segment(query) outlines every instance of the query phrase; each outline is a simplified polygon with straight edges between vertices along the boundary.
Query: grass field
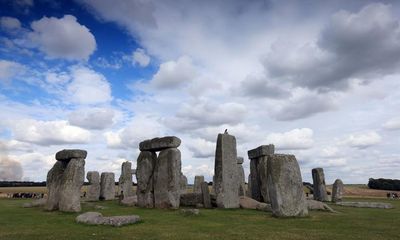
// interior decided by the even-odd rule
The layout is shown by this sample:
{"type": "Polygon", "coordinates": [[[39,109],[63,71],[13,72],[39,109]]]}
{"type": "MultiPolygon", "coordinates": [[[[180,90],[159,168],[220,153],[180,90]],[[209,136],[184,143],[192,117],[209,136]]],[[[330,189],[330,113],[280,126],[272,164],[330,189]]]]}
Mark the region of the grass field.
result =
{"type": "MultiPolygon", "coordinates": [[[[382,239],[400,239],[400,201],[380,199],[380,201],[389,202],[395,205],[395,209],[363,209],[332,206],[340,213],[330,213],[314,211],[306,218],[296,219],[292,218],[286,219],[273,218],[270,213],[244,209],[228,210],[213,209],[209,210],[202,209],[199,216],[184,216],[177,210],[142,209],[133,207],[125,207],[118,205],[116,201],[96,203],[108,208],[104,210],[94,210],[94,204],[85,203],[82,211],[99,211],[106,215],[121,215],[136,214],[142,217],[142,223],[116,228],[108,226],[88,226],[75,223],[74,219],[79,214],[72,214],[56,212],[46,212],[38,208],[21,208],[21,204],[30,200],[0,199],[0,240],[22,239],[55,239],[59,240],[68,239],[193,239],[239,239],[243,240],[256,239],[343,239],[377,240],[382,239]]],[[[371,200],[363,198],[362,201],[371,200]]]]}

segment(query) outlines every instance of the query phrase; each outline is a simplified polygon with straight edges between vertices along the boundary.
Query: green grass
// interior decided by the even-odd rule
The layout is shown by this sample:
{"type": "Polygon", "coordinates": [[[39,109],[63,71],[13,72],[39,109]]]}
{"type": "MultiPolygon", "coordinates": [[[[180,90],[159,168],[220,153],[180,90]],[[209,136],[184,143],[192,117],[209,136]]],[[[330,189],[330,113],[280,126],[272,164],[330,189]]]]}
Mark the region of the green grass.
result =
{"type": "MultiPolygon", "coordinates": [[[[297,219],[293,218],[285,219],[274,218],[268,213],[252,210],[237,209],[233,210],[225,210],[215,209],[209,210],[201,209],[200,216],[186,216],[177,211],[170,210],[144,209],[119,206],[115,201],[95,203],[109,208],[102,210],[94,210],[94,204],[83,204],[83,211],[100,211],[106,216],[136,214],[142,217],[142,223],[117,228],[108,226],[89,226],[75,223],[74,219],[79,214],[71,214],[56,212],[46,212],[38,208],[21,208],[21,204],[27,200],[0,199],[0,240],[16,239],[20,240],[27,239],[54,239],[58,240],[67,239],[77,240],[82,239],[198,239],[239,239],[243,240],[258,239],[355,239],[365,240],[370,239],[376,240],[383,239],[400,239],[400,201],[388,201],[395,205],[395,209],[368,209],[341,207],[334,206],[334,209],[341,213],[336,214],[314,211],[306,218],[297,219]]],[[[383,198],[378,200],[388,202],[383,198]]],[[[361,199],[365,202],[369,199],[361,199]]]]}

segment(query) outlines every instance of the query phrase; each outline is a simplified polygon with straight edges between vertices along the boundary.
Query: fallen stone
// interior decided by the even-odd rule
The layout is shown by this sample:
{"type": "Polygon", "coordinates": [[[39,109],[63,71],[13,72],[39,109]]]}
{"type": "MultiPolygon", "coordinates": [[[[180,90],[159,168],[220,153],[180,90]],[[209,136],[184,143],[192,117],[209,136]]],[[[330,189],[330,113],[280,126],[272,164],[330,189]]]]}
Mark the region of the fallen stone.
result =
{"type": "Polygon", "coordinates": [[[56,160],[61,161],[68,161],[74,158],[81,158],[85,159],[87,155],[87,151],[78,149],[65,149],[56,153],[56,157],[55,155],[56,160]]]}
{"type": "Polygon", "coordinates": [[[203,204],[204,208],[208,208],[206,209],[212,208],[211,199],[209,190],[207,182],[202,182],[201,184],[201,188],[203,204]]]}
{"type": "Polygon", "coordinates": [[[248,155],[249,159],[252,159],[273,154],[275,149],[273,144],[268,144],[270,145],[263,145],[256,148],[248,151],[248,155]]]}
{"type": "Polygon", "coordinates": [[[137,196],[130,196],[128,197],[124,197],[120,202],[120,204],[124,206],[130,206],[128,207],[135,206],[137,205],[137,196]]]}
{"type": "Polygon", "coordinates": [[[195,176],[193,190],[193,192],[197,193],[201,193],[201,185],[204,181],[204,176],[195,176]]]}
{"type": "Polygon", "coordinates": [[[275,154],[268,157],[268,180],[267,182],[273,215],[279,217],[299,217],[308,215],[308,211],[305,196],[303,189],[302,179],[299,165],[294,155],[275,154]]]}
{"type": "Polygon", "coordinates": [[[251,198],[244,196],[240,196],[239,199],[239,203],[241,208],[246,209],[254,209],[264,211],[268,211],[268,212],[272,211],[271,206],[270,204],[260,202],[251,198]]]}
{"type": "Polygon", "coordinates": [[[140,221],[140,217],[136,215],[119,216],[105,217],[100,213],[96,212],[87,212],[85,213],[80,215],[76,217],[76,222],[81,223],[92,225],[109,225],[117,227],[123,226],[124,225],[136,223],[140,221]]]}
{"type": "Polygon", "coordinates": [[[319,201],[308,199],[307,201],[306,199],[308,210],[318,210],[332,212],[337,212],[335,211],[325,203],[319,201]]]}
{"type": "Polygon", "coordinates": [[[100,183],[101,189],[100,194],[100,198],[104,200],[111,200],[115,199],[115,177],[114,173],[110,172],[103,172],[101,175],[101,185],[100,183]]]}
{"type": "Polygon", "coordinates": [[[86,177],[88,180],[89,184],[87,187],[86,200],[89,201],[98,201],[100,196],[100,177],[99,172],[95,171],[88,171],[86,177]]]}
{"type": "Polygon", "coordinates": [[[344,186],[343,182],[339,179],[336,179],[333,185],[332,190],[332,202],[337,202],[342,201],[343,196],[344,192],[344,186]]]}
{"type": "Polygon", "coordinates": [[[336,205],[344,206],[349,207],[366,208],[371,208],[388,209],[392,209],[393,207],[393,205],[389,203],[373,202],[337,202],[336,205]]]}
{"type": "Polygon", "coordinates": [[[167,136],[165,137],[159,138],[155,138],[148,140],[142,141],[139,145],[140,152],[141,151],[160,151],[169,148],[177,148],[181,145],[181,141],[178,137],[172,136],[167,136]]]}
{"type": "Polygon", "coordinates": [[[35,200],[31,202],[25,203],[21,206],[24,208],[28,208],[39,207],[45,206],[47,202],[47,199],[45,198],[42,198],[35,200]]]}
{"type": "Polygon", "coordinates": [[[324,173],[322,168],[314,168],[313,170],[312,168],[313,187],[313,192],[314,200],[321,201],[329,201],[329,198],[327,193],[326,188],[324,173]]]}
{"type": "Polygon", "coordinates": [[[137,191],[138,207],[153,208],[154,206],[154,184],[153,175],[154,169],[156,164],[157,156],[154,152],[146,151],[142,151],[139,155],[137,161],[137,171],[136,175],[137,179],[137,188],[136,193],[137,191]]]}
{"type": "Polygon", "coordinates": [[[185,215],[199,215],[200,211],[199,209],[182,209],[179,211],[185,215]]]}

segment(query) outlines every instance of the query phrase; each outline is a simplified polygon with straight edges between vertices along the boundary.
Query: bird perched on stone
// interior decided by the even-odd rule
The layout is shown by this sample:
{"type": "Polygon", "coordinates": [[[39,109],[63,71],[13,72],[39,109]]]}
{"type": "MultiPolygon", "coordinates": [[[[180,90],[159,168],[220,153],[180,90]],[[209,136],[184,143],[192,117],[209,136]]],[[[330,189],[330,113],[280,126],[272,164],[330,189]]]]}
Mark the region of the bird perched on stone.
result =
{"type": "Polygon", "coordinates": [[[228,134],[227,128],[226,130],[225,128],[224,134],[228,134]]]}

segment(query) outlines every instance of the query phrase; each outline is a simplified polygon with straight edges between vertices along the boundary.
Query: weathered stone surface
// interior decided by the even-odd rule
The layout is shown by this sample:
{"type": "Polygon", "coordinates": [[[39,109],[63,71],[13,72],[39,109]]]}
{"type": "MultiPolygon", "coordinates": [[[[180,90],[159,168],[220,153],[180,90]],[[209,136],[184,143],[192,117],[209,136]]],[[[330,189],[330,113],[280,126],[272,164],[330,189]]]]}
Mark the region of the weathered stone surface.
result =
{"type": "Polygon", "coordinates": [[[385,209],[389,209],[393,208],[393,205],[389,203],[373,202],[338,202],[335,204],[342,206],[350,207],[365,208],[376,208],[385,209]]]}
{"type": "Polygon", "coordinates": [[[74,158],[81,158],[85,159],[87,155],[87,151],[78,149],[65,149],[56,153],[56,157],[55,155],[56,160],[61,161],[68,161],[74,158]]]}
{"type": "Polygon", "coordinates": [[[250,197],[258,201],[262,201],[261,189],[260,176],[259,178],[258,167],[258,159],[251,159],[250,162],[250,181],[249,179],[250,186],[249,191],[250,189],[250,197]]]}
{"type": "Polygon", "coordinates": [[[100,213],[96,212],[87,212],[85,213],[80,215],[76,217],[76,222],[85,224],[94,225],[109,225],[113,226],[118,227],[129,224],[132,224],[140,221],[140,217],[136,215],[119,216],[105,217],[100,213]]]}
{"type": "Polygon", "coordinates": [[[88,179],[89,183],[89,184],[87,187],[86,200],[89,201],[98,201],[100,196],[100,176],[99,172],[95,171],[88,171],[87,174],[86,178],[88,179]]]}
{"type": "Polygon", "coordinates": [[[187,177],[181,173],[181,179],[180,183],[181,193],[182,194],[186,193],[187,189],[188,181],[187,182],[187,177]]]}
{"type": "Polygon", "coordinates": [[[252,194],[251,178],[251,174],[248,175],[248,180],[247,187],[246,196],[251,198],[252,194]]]}
{"type": "Polygon", "coordinates": [[[244,158],[242,157],[237,157],[237,164],[243,164],[244,160],[244,158]]]}
{"type": "Polygon", "coordinates": [[[332,212],[337,212],[330,207],[326,204],[322,202],[314,200],[308,199],[307,201],[306,199],[308,210],[318,210],[332,212]]]}
{"type": "Polygon", "coordinates": [[[203,204],[204,208],[212,208],[211,200],[210,195],[210,194],[207,182],[202,182],[201,184],[201,188],[203,204]]]}
{"type": "Polygon", "coordinates": [[[180,206],[184,206],[189,207],[197,206],[197,204],[203,204],[203,194],[201,193],[186,193],[180,195],[180,206]]]}
{"type": "Polygon", "coordinates": [[[137,191],[138,207],[154,208],[154,188],[153,173],[156,165],[157,155],[153,152],[148,151],[144,151],[139,154],[137,161],[137,171],[136,175],[137,179],[137,191]]]}
{"type": "Polygon", "coordinates": [[[62,178],[62,184],[60,189],[60,193],[59,210],[65,212],[77,212],[81,211],[80,199],[81,193],[81,187],[83,186],[85,175],[85,169],[84,171],[85,162],[83,158],[72,158],[68,163],[64,171],[62,178]]]}
{"type": "Polygon", "coordinates": [[[332,202],[337,202],[342,201],[342,199],[344,192],[344,185],[341,179],[336,179],[333,185],[332,190],[332,202]]]}
{"type": "Polygon", "coordinates": [[[54,165],[49,171],[47,175],[47,177],[46,184],[48,192],[48,196],[46,205],[45,209],[51,211],[60,209],[59,208],[59,204],[61,192],[61,187],[63,183],[63,174],[67,164],[66,162],[57,161],[54,165]]]}
{"type": "Polygon", "coordinates": [[[168,148],[160,152],[158,157],[154,172],[154,206],[157,208],[179,208],[180,200],[180,191],[181,169],[181,154],[179,150],[175,148],[168,148]]]}
{"type": "Polygon", "coordinates": [[[303,188],[302,179],[300,169],[297,161],[294,155],[275,154],[268,157],[268,180],[267,182],[273,215],[280,217],[308,216],[308,211],[303,188]]]}
{"type": "Polygon", "coordinates": [[[313,187],[313,192],[314,200],[321,201],[329,201],[329,198],[327,194],[325,180],[324,173],[322,168],[314,168],[313,170],[312,168],[313,187]]]}
{"type": "Polygon", "coordinates": [[[199,215],[200,211],[199,209],[181,209],[181,213],[182,213],[189,216],[190,215],[199,215]]]}
{"type": "Polygon", "coordinates": [[[249,159],[260,158],[258,157],[274,154],[274,151],[275,149],[273,144],[268,144],[270,145],[263,145],[256,148],[248,151],[248,155],[249,159]]]}
{"type": "Polygon", "coordinates": [[[120,202],[121,205],[128,206],[136,206],[137,202],[137,197],[136,195],[134,196],[124,197],[120,202]]]}
{"type": "Polygon", "coordinates": [[[257,170],[258,180],[259,189],[261,196],[260,202],[270,203],[270,197],[269,197],[267,172],[268,170],[268,156],[263,156],[258,158],[258,172],[257,170]]]}
{"type": "Polygon", "coordinates": [[[237,158],[236,139],[234,136],[224,133],[226,134],[218,134],[216,150],[215,158],[214,173],[214,189],[216,196],[217,200],[217,204],[219,208],[239,208],[238,184],[236,174],[237,176],[237,158]]]}
{"type": "Polygon", "coordinates": [[[169,148],[176,148],[180,146],[181,142],[181,141],[178,137],[172,136],[168,136],[160,138],[155,138],[141,142],[139,145],[140,151],[160,151],[169,148]]]}
{"type": "Polygon", "coordinates": [[[204,181],[204,176],[195,176],[193,190],[193,192],[197,193],[201,193],[201,183],[205,182],[204,181]]]}
{"type": "Polygon", "coordinates": [[[103,172],[101,175],[101,184],[100,198],[104,200],[111,200],[115,199],[115,177],[114,173],[110,172],[103,172]]]}
{"type": "Polygon", "coordinates": [[[240,207],[244,209],[254,209],[264,211],[272,211],[271,206],[270,204],[260,202],[248,197],[244,196],[240,196],[239,199],[240,207]]]}
{"type": "Polygon", "coordinates": [[[24,208],[41,207],[46,205],[47,201],[47,199],[45,198],[39,198],[41,199],[37,199],[31,202],[25,203],[21,206],[24,208]]]}
{"type": "Polygon", "coordinates": [[[134,195],[133,193],[133,189],[132,170],[132,166],[131,162],[127,161],[125,162],[123,162],[121,168],[121,174],[119,180],[119,194],[122,194],[123,198],[130,197],[134,195]]]}
{"type": "Polygon", "coordinates": [[[237,164],[237,180],[239,188],[238,187],[238,192],[239,196],[244,196],[246,191],[245,181],[245,177],[244,170],[242,164],[237,164]]]}

